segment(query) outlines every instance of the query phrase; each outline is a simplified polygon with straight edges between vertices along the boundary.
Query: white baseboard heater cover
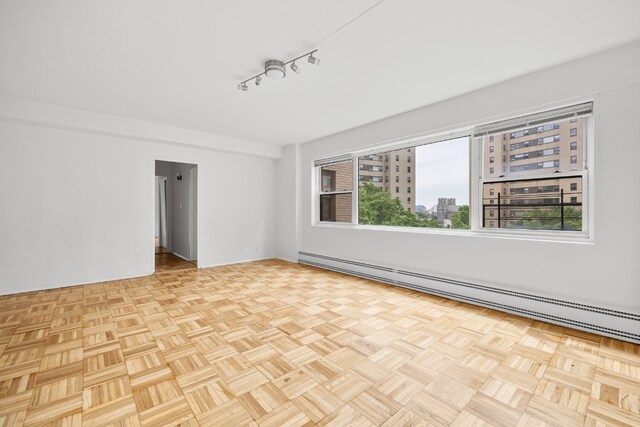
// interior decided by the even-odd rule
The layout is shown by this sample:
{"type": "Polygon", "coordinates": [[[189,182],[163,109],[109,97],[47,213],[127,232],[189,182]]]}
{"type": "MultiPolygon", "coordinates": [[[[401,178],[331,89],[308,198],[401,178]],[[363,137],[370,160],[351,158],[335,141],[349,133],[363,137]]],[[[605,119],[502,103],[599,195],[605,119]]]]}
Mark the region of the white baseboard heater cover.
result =
{"type": "Polygon", "coordinates": [[[300,251],[299,256],[300,263],[406,288],[522,316],[565,326],[635,343],[640,344],[640,314],[627,312],[507,289],[489,285],[457,280],[340,258],[300,251]]]}

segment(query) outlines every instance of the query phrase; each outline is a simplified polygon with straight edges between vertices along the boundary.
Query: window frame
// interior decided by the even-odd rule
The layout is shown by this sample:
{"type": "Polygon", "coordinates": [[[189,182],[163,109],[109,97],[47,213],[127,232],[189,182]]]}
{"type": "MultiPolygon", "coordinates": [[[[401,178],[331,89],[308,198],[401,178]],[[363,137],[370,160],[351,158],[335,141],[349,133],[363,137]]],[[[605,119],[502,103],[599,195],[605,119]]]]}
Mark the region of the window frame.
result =
{"type": "MultiPolygon", "coordinates": [[[[312,182],[314,193],[314,202],[312,208],[312,220],[315,225],[346,226],[353,226],[358,224],[357,217],[354,217],[354,205],[357,212],[357,203],[353,203],[357,197],[357,189],[356,185],[359,177],[358,163],[353,161],[353,156],[351,156],[342,160],[321,165],[315,165],[315,160],[312,164],[313,177],[312,182]],[[344,194],[351,194],[352,208],[351,222],[325,221],[321,221],[320,216],[320,200],[322,195],[335,195],[344,194]],[[322,166],[329,166],[333,164],[347,163],[352,161],[352,190],[347,190],[324,192],[322,190],[322,166]]],[[[344,155],[335,157],[344,157],[344,155]]]]}
{"type": "MultiPolygon", "coordinates": [[[[321,176],[321,168],[312,163],[312,209],[311,226],[349,228],[367,230],[436,234],[470,235],[499,238],[553,241],[557,242],[594,243],[593,221],[594,203],[593,179],[594,161],[594,118],[597,114],[597,103],[593,98],[569,104],[560,105],[554,108],[536,109],[517,116],[505,115],[499,121],[515,120],[531,116],[550,115],[545,122],[574,120],[570,118],[555,119],[551,114],[556,110],[574,107],[590,103],[592,107],[590,113],[578,116],[585,120],[583,131],[583,170],[534,175],[536,179],[582,176],[582,231],[513,229],[485,228],[481,226],[482,212],[482,187],[483,183],[482,170],[484,150],[475,133],[478,127],[488,125],[488,121],[479,121],[474,125],[455,128],[445,132],[424,134],[403,138],[399,138],[343,154],[351,156],[345,162],[352,161],[353,171],[352,191],[334,192],[336,193],[352,193],[352,219],[351,223],[319,221],[320,194],[330,194],[320,192],[321,176]],[[358,177],[359,157],[404,149],[410,150],[420,146],[455,139],[462,137],[469,137],[469,229],[431,228],[359,224],[359,182],[358,177]]],[[[513,181],[513,177],[487,177],[490,182],[513,181]]]]}
{"type": "MultiPolygon", "coordinates": [[[[594,128],[595,102],[591,100],[592,108],[592,112],[578,117],[584,119],[583,135],[582,170],[578,171],[569,170],[557,173],[552,172],[530,176],[522,176],[521,180],[534,179],[556,179],[580,176],[582,181],[582,231],[560,230],[505,229],[501,228],[482,228],[482,199],[483,183],[490,182],[515,181],[513,176],[483,178],[482,166],[484,161],[481,137],[474,135],[474,142],[473,146],[477,148],[478,168],[478,184],[475,189],[477,199],[473,203],[477,207],[474,211],[470,210],[470,216],[474,215],[473,221],[470,217],[470,228],[477,233],[491,235],[522,238],[547,239],[557,241],[586,241],[593,242],[593,217],[594,205],[592,201],[593,197],[593,187],[591,182],[593,174],[594,128]]],[[[555,119],[551,115],[542,124],[554,121],[564,121],[571,122],[571,118],[555,119]]],[[[543,110],[539,114],[552,113],[555,109],[543,110]]],[[[580,106],[581,102],[573,105],[580,106]]]]}

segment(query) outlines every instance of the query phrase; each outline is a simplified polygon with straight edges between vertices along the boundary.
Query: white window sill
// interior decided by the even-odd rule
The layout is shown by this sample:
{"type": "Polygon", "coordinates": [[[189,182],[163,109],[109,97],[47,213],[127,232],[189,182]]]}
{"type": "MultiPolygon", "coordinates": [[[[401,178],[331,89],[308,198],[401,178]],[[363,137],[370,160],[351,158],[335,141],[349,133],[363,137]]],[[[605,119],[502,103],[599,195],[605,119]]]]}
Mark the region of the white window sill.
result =
{"type": "Polygon", "coordinates": [[[422,234],[445,235],[463,237],[500,239],[513,240],[581,244],[594,245],[594,239],[581,232],[557,232],[541,231],[537,232],[533,230],[527,231],[499,230],[464,230],[392,226],[361,225],[350,223],[341,223],[317,222],[311,227],[347,229],[373,231],[392,232],[422,234]]]}

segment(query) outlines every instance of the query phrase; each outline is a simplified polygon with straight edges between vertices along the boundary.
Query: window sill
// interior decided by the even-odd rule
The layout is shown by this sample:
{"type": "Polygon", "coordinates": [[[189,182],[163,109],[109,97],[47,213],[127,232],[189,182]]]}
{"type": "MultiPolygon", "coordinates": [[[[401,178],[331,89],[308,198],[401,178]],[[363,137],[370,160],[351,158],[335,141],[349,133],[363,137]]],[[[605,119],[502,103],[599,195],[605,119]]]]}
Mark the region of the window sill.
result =
{"type": "Polygon", "coordinates": [[[581,232],[561,232],[556,233],[552,232],[521,231],[501,230],[467,230],[424,228],[389,226],[361,225],[350,223],[340,223],[318,222],[311,227],[347,229],[373,231],[392,232],[422,234],[443,235],[463,237],[500,239],[511,240],[579,244],[594,245],[594,239],[581,232]]]}

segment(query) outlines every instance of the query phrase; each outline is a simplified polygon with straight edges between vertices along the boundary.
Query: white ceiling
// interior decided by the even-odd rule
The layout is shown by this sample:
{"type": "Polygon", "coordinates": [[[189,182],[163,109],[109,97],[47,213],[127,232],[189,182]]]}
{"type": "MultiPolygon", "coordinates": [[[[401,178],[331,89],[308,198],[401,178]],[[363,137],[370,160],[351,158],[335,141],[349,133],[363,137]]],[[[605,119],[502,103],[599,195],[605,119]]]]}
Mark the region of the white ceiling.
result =
{"type": "Polygon", "coordinates": [[[332,36],[322,39],[379,1],[375,0],[234,0],[117,0],[3,0],[0,4],[0,94],[278,145],[308,141],[448,98],[640,38],[640,0],[547,0],[525,1],[503,0],[386,0],[332,36]],[[283,81],[263,80],[261,87],[250,86],[248,93],[236,90],[237,82],[263,70],[263,63],[270,58],[286,60],[311,48],[319,48],[320,67],[301,62],[302,74],[289,73],[283,81]]]}

